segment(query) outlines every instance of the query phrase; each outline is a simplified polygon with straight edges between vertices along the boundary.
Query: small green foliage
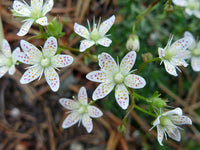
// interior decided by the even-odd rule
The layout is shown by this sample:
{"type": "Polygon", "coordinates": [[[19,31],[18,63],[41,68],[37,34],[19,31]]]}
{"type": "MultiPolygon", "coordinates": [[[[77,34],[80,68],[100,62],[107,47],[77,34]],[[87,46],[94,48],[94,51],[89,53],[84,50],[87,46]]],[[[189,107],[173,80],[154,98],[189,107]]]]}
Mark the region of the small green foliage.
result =
{"type": "Polygon", "coordinates": [[[156,91],[151,98],[147,99],[149,100],[149,103],[151,108],[155,108],[159,109],[164,107],[167,106],[166,101],[161,98],[160,97],[161,94],[158,93],[158,91],[156,91]]]}

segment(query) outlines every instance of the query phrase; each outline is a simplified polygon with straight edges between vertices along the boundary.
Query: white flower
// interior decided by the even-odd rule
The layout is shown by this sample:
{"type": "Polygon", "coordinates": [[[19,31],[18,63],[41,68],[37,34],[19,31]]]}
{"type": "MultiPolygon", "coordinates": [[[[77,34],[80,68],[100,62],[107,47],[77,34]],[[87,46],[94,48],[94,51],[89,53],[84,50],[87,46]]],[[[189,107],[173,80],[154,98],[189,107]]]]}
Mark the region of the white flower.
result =
{"type": "Polygon", "coordinates": [[[178,108],[171,110],[161,114],[161,116],[160,114],[154,122],[152,128],[157,127],[157,138],[160,145],[164,145],[162,143],[164,136],[165,136],[167,140],[167,135],[171,138],[176,141],[180,141],[181,139],[181,135],[179,129],[181,128],[176,125],[181,125],[190,124],[191,126],[192,122],[191,119],[189,117],[185,116],[182,115],[182,109],[178,108]]]}
{"type": "Polygon", "coordinates": [[[192,43],[193,40],[189,37],[185,37],[181,39],[178,40],[171,45],[171,42],[173,38],[173,35],[169,40],[165,48],[159,48],[158,51],[159,56],[161,59],[162,60],[161,63],[164,62],[165,68],[168,73],[172,75],[177,76],[178,75],[176,71],[177,68],[180,72],[180,69],[176,66],[182,66],[187,67],[188,65],[185,61],[184,59],[186,59],[190,57],[190,51],[186,50],[192,43]]]}
{"type": "Polygon", "coordinates": [[[193,36],[190,32],[186,31],[184,35],[184,37],[191,37],[193,39],[193,43],[191,45],[188,49],[189,49],[191,53],[191,58],[190,56],[191,60],[191,65],[193,70],[197,72],[199,72],[200,70],[200,41],[196,42],[195,38],[193,36]]]}
{"type": "MultiPolygon", "coordinates": [[[[106,47],[109,47],[112,42],[109,38],[105,37],[108,35],[105,35],[109,30],[114,23],[115,19],[115,16],[114,15],[109,18],[110,19],[105,20],[102,24],[98,23],[98,27],[95,23],[95,20],[93,26],[93,30],[91,31],[89,22],[88,21],[89,29],[89,30],[83,26],[76,23],[74,25],[74,29],[75,33],[76,33],[82,37],[86,39],[84,40],[82,40],[80,46],[80,52],[82,52],[89,48],[95,44],[99,44],[106,47]]],[[[99,21],[100,23],[100,20],[99,21]]]]}
{"type": "Polygon", "coordinates": [[[15,55],[16,58],[21,62],[32,65],[28,69],[23,75],[21,79],[20,80],[21,84],[26,84],[42,76],[43,72],[45,76],[46,80],[50,87],[54,92],[58,90],[60,85],[59,77],[56,71],[54,70],[60,67],[65,67],[69,65],[73,62],[73,58],[71,56],[67,55],[58,55],[60,54],[55,55],[57,51],[57,42],[56,38],[52,37],[49,37],[46,41],[43,48],[42,47],[42,52],[33,45],[27,42],[28,41],[21,40],[20,43],[21,47],[24,52],[20,52],[15,55]]]}
{"type": "Polygon", "coordinates": [[[92,131],[93,127],[91,116],[93,118],[97,118],[102,116],[103,114],[97,107],[89,105],[88,103],[88,99],[85,87],[82,87],[79,92],[78,95],[78,102],[77,100],[73,100],[64,98],[59,99],[60,104],[67,109],[71,110],[70,111],[70,114],[67,116],[62,125],[63,128],[68,128],[72,126],[78,122],[82,122],[83,125],[86,129],[89,134],[92,131]]]}
{"type": "Polygon", "coordinates": [[[200,18],[200,1],[198,0],[173,0],[173,3],[176,5],[183,7],[185,7],[185,12],[189,15],[193,15],[193,14],[198,18],[200,18]]]}
{"type": "Polygon", "coordinates": [[[40,25],[44,26],[48,25],[47,18],[45,15],[52,9],[54,2],[53,0],[46,0],[45,4],[43,6],[43,0],[31,0],[31,6],[29,6],[24,0],[23,3],[17,0],[14,0],[13,7],[15,13],[13,13],[15,17],[16,16],[19,17],[24,18],[24,22],[25,22],[22,26],[20,30],[17,34],[19,36],[23,36],[27,34],[32,24],[35,23],[40,24],[40,25]]]}
{"type": "Polygon", "coordinates": [[[0,78],[5,75],[8,70],[9,75],[13,75],[14,74],[16,69],[15,70],[15,65],[17,61],[15,57],[14,58],[14,54],[20,52],[20,50],[18,46],[15,50],[14,50],[12,54],[11,53],[11,49],[9,43],[8,44],[7,40],[3,39],[1,48],[2,52],[2,54],[0,51],[0,78]]]}
{"type": "Polygon", "coordinates": [[[135,51],[131,51],[123,58],[120,65],[117,65],[114,59],[107,53],[102,53],[102,54],[98,56],[99,62],[99,66],[101,67],[100,71],[94,71],[87,74],[86,78],[92,81],[101,83],[96,89],[93,94],[93,100],[95,100],[103,98],[109,94],[114,88],[115,86],[115,97],[117,102],[122,109],[126,109],[128,107],[129,103],[129,91],[128,91],[126,86],[136,89],[142,88],[146,85],[146,81],[141,77],[137,75],[131,73],[130,71],[134,64],[136,59],[136,53],[135,51]]]}

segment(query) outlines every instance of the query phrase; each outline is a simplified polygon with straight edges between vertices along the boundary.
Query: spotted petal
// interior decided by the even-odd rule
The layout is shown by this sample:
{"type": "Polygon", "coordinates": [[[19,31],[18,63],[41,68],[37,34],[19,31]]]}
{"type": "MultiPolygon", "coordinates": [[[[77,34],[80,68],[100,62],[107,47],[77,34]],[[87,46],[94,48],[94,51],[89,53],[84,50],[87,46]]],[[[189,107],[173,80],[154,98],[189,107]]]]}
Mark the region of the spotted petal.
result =
{"type": "Polygon", "coordinates": [[[85,39],[89,39],[89,30],[83,26],[78,24],[79,23],[75,23],[74,25],[74,29],[75,33],[76,33],[82,37],[87,38],[85,39]]]}
{"type": "Polygon", "coordinates": [[[165,56],[165,50],[162,48],[158,48],[158,49],[159,58],[163,58],[161,57],[165,56]]]}
{"type": "Polygon", "coordinates": [[[48,24],[47,17],[43,16],[45,17],[42,17],[36,20],[36,24],[37,23],[43,26],[47,26],[48,24]]]}
{"type": "Polygon", "coordinates": [[[13,75],[15,73],[16,69],[15,68],[15,64],[13,64],[9,69],[8,71],[9,75],[13,75]]]}
{"type": "Polygon", "coordinates": [[[128,74],[129,70],[130,71],[134,64],[136,59],[136,52],[134,51],[132,51],[130,52],[124,56],[120,64],[120,70],[124,75],[128,74]]]}
{"type": "Polygon", "coordinates": [[[74,112],[70,114],[69,114],[63,122],[62,127],[62,128],[66,129],[64,128],[68,128],[72,126],[78,122],[79,120],[79,114],[74,112]]]}
{"type": "Polygon", "coordinates": [[[57,42],[56,38],[52,37],[49,37],[46,41],[43,48],[43,52],[44,56],[49,57],[54,56],[57,50],[57,42]]]}
{"type": "Polygon", "coordinates": [[[7,40],[3,39],[2,44],[1,51],[2,49],[3,54],[7,57],[11,57],[11,49],[9,44],[7,40]]]}
{"type": "Polygon", "coordinates": [[[19,36],[23,36],[27,34],[30,28],[34,21],[33,19],[27,19],[26,21],[22,26],[17,34],[19,36]]]}
{"type": "Polygon", "coordinates": [[[82,119],[82,123],[83,125],[86,129],[88,133],[92,133],[91,132],[93,128],[93,125],[92,120],[89,116],[85,114],[82,119]]]}
{"type": "Polygon", "coordinates": [[[109,94],[113,89],[115,84],[113,83],[101,83],[95,90],[92,96],[92,99],[95,100],[103,98],[109,94]]]}
{"type": "Polygon", "coordinates": [[[15,64],[17,60],[17,58],[16,57],[19,52],[20,54],[20,48],[18,47],[14,49],[12,55],[13,64],[15,64]]]}
{"type": "Polygon", "coordinates": [[[90,117],[95,118],[101,117],[103,114],[101,110],[94,106],[88,106],[88,113],[90,117]]]}
{"type": "Polygon", "coordinates": [[[139,76],[134,74],[129,74],[131,75],[126,76],[124,83],[129,87],[131,88],[138,89],[143,88],[146,84],[146,83],[145,79],[139,76]]]}
{"type": "Polygon", "coordinates": [[[101,24],[99,28],[99,33],[102,35],[100,36],[104,36],[110,29],[114,23],[115,21],[115,16],[114,15],[112,16],[103,22],[101,24]]]}
{"type": "Polygon", "coordinates": [[[174,127],[171,126],[167,127],[166,131],[169,137],[173,139],[174,140],[179,142],[181,140],[181,136],[180,132],[177,127],[174,127]]]}
{"type": "Polygon", "coordinates": [[[174,115],[172,116],[170,116],[170,118],[173,122],[173,123],[177,125],[181,125],[190,124],[191,126],[192,122],[192,121],[189,117],[185,116],[179,116],[175,115],[177,116],[174,115]]]}
{"type": "Polygon", "coordinates": [[[186,50],[192,43],[193,41],[194,40],[190,37],[185,37],[183,38],[178,40],[171,45],[170,48],[171,49],[177,52],[178,53],[179,53],[186,50]]]}
{"type": "Polygon", "coordinates": [[[99,83],[104,82],[108,82],[106,83],[111,82],[112,82],[112,78],[113,79],[111,75],[110,74],[103,71],[93,71],[89,73],[86,75],[86,78],[91,81],[97,82],[101,82],[99,83]]]}
{"type": "Polygon", "coordinates": [[[54,58],[53,56],[51,61],[53,66],[57,68],[58,66],[58,68],[61,67],[65,67],[71,65],[73,61],[73,57],[72,57],[68,55],[55,55],[54,58]]]}
{"type": "Polygon", "coordinates": [[[0,78],[4,76],[8,70],[9,68],[5,66],[1,67],[0,68],[0,78]]]}
{"type": "Polygon", "coordinates": [[[75,101],[70,99],[62,98],[60,100],[59,98],[59,103],[64,107],[67,109],[72,110],[78,107],[78,103],[75,101]]]}
{"type": "Polygon", "coordinates": [[[175,66],[168,62],[169,61],[164,61],[165,68],[168,73],[175,76],[178,76],[178,74],[177,74],[175,66]]]}
{"type": "Polygon", "coordinates": [[[188,66],[188,62],[187,64],[186,61],[183,59],[177,58],[173,58],[172,57],[171,62],[173,62],[173,64],[175,64],[177,66],[182,66],[187,67],[188,66]]]}
{"type": "Polygon", "coordinates": [[[96,42],[99,44],[106,47],[109,47],[112,42],[113,41],[108,38],[105,37],[100,39],[96,42]]]}
{"type": "Polygon", "coordinates": [[[182,114],[182,109],[178,107],[179,108],[176,108],[172,110],[166,112],[161,115],[168,116],[166,115],[171,115],[175,114],[181,116],[182,114]]]}
{"type": "Polygon", "coordinates": [[[26,54],[32,59],[34,59],[35,62],[39,62],[41,60],[42,56],[42,54],[40,50],[30,43],[24,40],[21,40],[20,43],[21,47],[26,54]]]}
{"type": "Polygon", "coordinates": [[[88,103],[88,99],[87,94],[85,87],[81,87],[78,93],[78,98],[79,102],[86,105],[88,103]]]}
{"type": "Polygon", "coordinates": [[[32,9],[36,9],[40,10],[41,9],[43,4],[43,0],[31,0],[31,7],[32,9]]]}
{"type": "Polygon", "coordinates": [[[30,66],[32,67],[28,69],[23,75],[20,80],[21,85],[22,84],[26,84],[31,82],[41,76],[43,72],[43,70],[40,66],[36,65],[34,66],[30,66]]]}
{"type": "Polygon", "coordinates": [[[122,84],[118,85],[117,84],[115,91],[115,97],[117,102],[122,109],[127,109],[127,108],[129,104],[129,93],[126,87],[122,84]]]}
{"type": "Polygon", "coordinates": [[[162,128],[162,126],[161,128],[158,124],[157,129],[157,139],[160,145],[163,146],[162,142],[164,137],[164,132],[162,128]]]}
{"type": "Polygon", "coordinates": [[[58,91],[60,84],[59,78],[58,74],[53,67],[47,67],[49,68],[45,68],[44,73],[46,80],[52,91],[56,92],[57,91],[58,91]]]}
{"type": "Polygon", "coordinates": [[[42,9],[42,13],[44,16],[50,11],[51,11],[54,4],[54,1],[52,0],[46,0],[46,1],[42,9]]]}
{"type": "Polygon", "coordinates": [[[16,59],[21,62],[27,64],[32,64],[30,65],[35,64],[34,59],[32,59],[29,57],[28,56],[28,55],[23,52],[19,52],[15,54],[14,54],[16,59]]]}
{"type": "Polygon", "coordinates": [[[80,46],[80,52],[82,52],[89,48],[95,44],[95,42],[90,40],[82,40],[80,46]]]}
{"type": "Polygon", "coordinates": [[[25,17],[29,17],[31,13],[30,8],[21,2],[17,0],[15,0],[13,4],[13,8],[16,12],[25,17]]]}
{"type": "Polygon", "coordinates": [[[199,72],[200,70],[200,57],[192,57],[191,61],[192,69],[197,72],[199,72]]]}

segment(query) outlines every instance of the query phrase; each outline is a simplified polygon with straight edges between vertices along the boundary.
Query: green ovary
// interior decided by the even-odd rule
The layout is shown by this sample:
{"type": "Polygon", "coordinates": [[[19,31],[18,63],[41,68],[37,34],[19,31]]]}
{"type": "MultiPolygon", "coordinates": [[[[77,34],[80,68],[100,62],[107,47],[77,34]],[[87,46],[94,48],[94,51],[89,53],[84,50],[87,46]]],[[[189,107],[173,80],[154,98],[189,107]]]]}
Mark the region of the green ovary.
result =
{"type": "Polygon", "coordinates": [[[169,49],[168,48],[165,52],[165,56],[163,58],[167,60],[171,60],[172,57],[176,54],[173,50],[169,49]]]}
{"type": "Polygon", "coordinates": [[[173,125],[172,121],[166,116],[161,116],[160,119],[160,125],[165,126],[173,125]]]}
{"type": "Polygon", "coordinates": [[[120,72],[114,75],[114,81],[116,84],[120,84],[124,82],[124,78],[125,78],[123,74],[120,72]]]}
{"type": "Polygon", "coordinates": [[[193,2],[190,2],[187,7],[191,10],[194,10],[195,9],[195,5],[197,5],[193,2]]]}
{"type": "Polygon", "coordinates": [[[49,67],[51,65],[51,61],[50,58],[43,58],[40,62],[41,66],[44,67],[49,67]]]}
{"type": "Polygon", "coordinates": [[[3,58],[0,63],[0,66],[4,66],[11,67],[13,65],[13,61],[12,58],[3,58]]]}
{"type": "Polygon", "coordinates": [[[200,49],[195,48],[195,49],[192,50],[192,55],[198,57],[200,56],[200,49]]]}
{"type": "Polygon", "coordinates": [[[31,13],[30,18],[37,19],[42,17],[42,11],[39,9],[34,7],[34,9],[33,7],[31,13]]]}
{"type": "Polygon", "coordinates": [[[82,104],[80,104],[80,106],[78,110],[79,114],[83,114],[87,113],[87,106],[82,104]]]}
{"type": "Polygon", "coordinates": [[[96,42],[97,41],[101,38],[101,36],[97,29],[95,28],[94,28],[90,35],[90,39],[96,42]]]}

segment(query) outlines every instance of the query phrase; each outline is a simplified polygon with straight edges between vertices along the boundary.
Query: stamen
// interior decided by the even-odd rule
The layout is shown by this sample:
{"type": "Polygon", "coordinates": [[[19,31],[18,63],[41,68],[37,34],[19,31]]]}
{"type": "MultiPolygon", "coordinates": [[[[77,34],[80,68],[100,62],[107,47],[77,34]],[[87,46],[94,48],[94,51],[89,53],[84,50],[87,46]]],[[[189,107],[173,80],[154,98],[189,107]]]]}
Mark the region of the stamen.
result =
{"type": "Polygon", "coordinates": [[[89,26],[89,31],[92,32],[91,29],[89,20],[87,18],[88,28],[89,26]]]}

